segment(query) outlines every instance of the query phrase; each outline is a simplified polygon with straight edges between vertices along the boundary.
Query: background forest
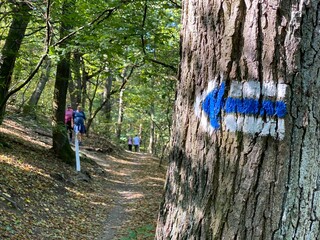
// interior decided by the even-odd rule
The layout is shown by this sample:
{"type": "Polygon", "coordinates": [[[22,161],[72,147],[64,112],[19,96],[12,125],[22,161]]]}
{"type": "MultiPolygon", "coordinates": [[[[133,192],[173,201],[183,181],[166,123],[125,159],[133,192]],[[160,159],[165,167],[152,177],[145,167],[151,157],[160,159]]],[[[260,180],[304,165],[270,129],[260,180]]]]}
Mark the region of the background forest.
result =
{"type": "MultiPolygon", "coordinates": [[[[150,0],[140,1],[100,1],[49,0],[45,1],[1,1],[0,6],[0,45],[1,51],[0,60],[0,97],[1,123],[5,117],[6,109],[13,104],[17,111],[35,118],[41,114],[52,118],[52,127],[61,125],[66,105],[70,103],[75,109],[78,104],[82,105],[87,117],[87,134],[94,133],[102,135],[120,145],[126,145],[126,138],[130,135],[140,134],[142,139],[142,150],[159,155],[163,154],[170,135],[172,109],[179,57],[179,38],[180,4],[173,1],[150,0]]],[[[58,135],[53,134],[54,141],[61,141],[58,135]]]]}

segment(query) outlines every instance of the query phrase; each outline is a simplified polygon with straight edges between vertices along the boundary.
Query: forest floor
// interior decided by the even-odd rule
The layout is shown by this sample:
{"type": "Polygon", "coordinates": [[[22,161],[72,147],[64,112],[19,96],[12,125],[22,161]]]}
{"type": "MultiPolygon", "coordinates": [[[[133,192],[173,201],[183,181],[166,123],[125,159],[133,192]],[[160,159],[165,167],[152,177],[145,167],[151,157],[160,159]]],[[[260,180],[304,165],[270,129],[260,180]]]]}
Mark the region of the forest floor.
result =
{"type": "Polygon", "coordinates": [[[114,146],[104,138],[97,136],[92,136],[85,139],[84,144],[80,149],[81,172],[77,172],[74,166],[67,165],[56,158],[51,149],[50,129],[42,127],[34,120],[22,118],[17,115],[6,118],[0,128],[0,239],[65,239],[69,240],[92,239],[103,240],[124,239],[154,239],[157,214],[160,202],[162,198],[166,166],[159,166],[159,159],[147,154],[130,152],[114,146]]]}

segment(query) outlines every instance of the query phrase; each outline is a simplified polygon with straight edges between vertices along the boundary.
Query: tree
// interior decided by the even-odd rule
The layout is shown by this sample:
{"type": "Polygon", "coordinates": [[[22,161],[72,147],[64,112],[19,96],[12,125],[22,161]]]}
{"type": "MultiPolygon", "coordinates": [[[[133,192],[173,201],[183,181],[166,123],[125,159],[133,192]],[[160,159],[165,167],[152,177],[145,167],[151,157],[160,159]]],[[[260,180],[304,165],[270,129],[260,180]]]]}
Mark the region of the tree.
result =
{"type": "Polygon", "coordinates": [[[27,106],[24,107],[24,111],[29,112],[31,109],[31,112],[34,112],[34,108],[37,106],[41,95],[44,89],[47,82],[48,82],[51,69],[51,62],[49,58],[48,57],[45,61],[45,63],[43,69],[42,69],[40,78],[28,102],[27,106]]]}
{"type": "Polygon", "coordinates": [[[109,136],[111,132],[109,124],[110,125],[112,121],[111,111],[112,109],[111,94],[110,94],[111,92],[113,77],[111,72],[110,74],[106,79],[106,81],[104,85],[103,98],[103,102],[105,102],[105,104],[103,108],[102,109],[105,116],[105,120],[107,124],[106,131],[107,135],[109,136]]]}
{"type": "Polygon", "coordinates": [[[73,58],[72,65],[74,75],[74,79],[70,79],[68,86],[69,86],[69,90],[71,103],[73,107],[73,109],[77,109],[77,105],[81,105],[82,99],[82,89],[81,91],[82,84],[81,71],[82,63],[81,54],[77,51],[76,50],[73,54],[73,58]]]}
{"type": "Polygon", "coordinates": [[[1,51],[0,60],[0,123],[2,123],[5,112],[8,92],[11,84],[12,79],[12,75],[15,63],[26,29],[31,17],[30,13],[31,9],[29,5],[25,2],[21,2],[19,3],[15,3],[12,7],[12,20],[8,34],[4,45],[1,51]]]}
{"type": "MultiPolygon", "coordinates": [[[[74,153],[70,146],[64,122],[66,101],[66,97],[68,88],[68,82],[70,78],[70,52],[66,52],[60,59],[57,64],[56,76],[54,88],[53,111],[52,131],[53,133],[53,149],[56,154],[65,162],[70,164],[74,164],[74,153]]],[[[61,23],[60,32],[60,39],[64,38],[67,34],[71,27],[67,22],[62,19],[61,23]]],[[[68,16],[68,14],[72,8],[72,2],[67,0],[63,2],[62,9],[62,16],[68,16]]],[[[62,47],[66,47],[66,42],[61,44],[62,47]]]]}
{"type": "Polygon", "coordinates": [[[319,109],[320,77],[319,65],[320,35],[319,2],[315,0],[307,1],[280,1],[276,2],[256,1],[235,1],[231,2],[214,0],[209,1],[185,0],[183,6],[181,53],[181,63],[175,108],[170,159],[163,203],[161,204],[156,233],[156,239],[320,239],[319,207],[320,203],[319,184],[320,174],[319,167],[320,113],[319,109]]]}
{"type": "Polygon", "coordinates": [[[117,127],[116,136],[119,143],[121,139],[122,124],[123,122],[124,110],[123,101],[123,97],[125,89],[124,87],[128,81],[132,74],[136,66],[125,66],[122,71],[121,78],[122,83],[121,86],[119,94],[119,99],[118,114],[117,127]]]}

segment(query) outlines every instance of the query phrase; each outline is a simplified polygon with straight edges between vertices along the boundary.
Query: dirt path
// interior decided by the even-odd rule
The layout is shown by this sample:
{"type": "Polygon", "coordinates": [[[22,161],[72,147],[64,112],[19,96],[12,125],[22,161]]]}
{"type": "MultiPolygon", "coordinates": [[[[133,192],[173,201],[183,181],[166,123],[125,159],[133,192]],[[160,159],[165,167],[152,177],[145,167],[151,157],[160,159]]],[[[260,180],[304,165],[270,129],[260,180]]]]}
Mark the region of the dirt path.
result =
{"type": "MultiPolygon", "coordinates": [[[[108,191],[110,196],[113,196],[113,202],[114,204],[106,217],[105,227],[104,232],[100,235],[99,240],[109,240],[120,239],[121,236],[127,235],[130,229],[134,229],[147,227],[140,224],[147,222],[151,225],[155,225],[157,214],[157,210],[161,196],[160,194],[164,184],[164,168],[159,166],[159,159],[155,158],[148,154],[130,152],[126,151],[115,155],[107,155],[95,152],[81,151],[86,155],[96,161],[106,173],[108,183],[106,191],[108,191]]],[[[154,239],[152,233],[154,229],[150,228],[150,231],[145,233],[144,239],[154,239]]]]}

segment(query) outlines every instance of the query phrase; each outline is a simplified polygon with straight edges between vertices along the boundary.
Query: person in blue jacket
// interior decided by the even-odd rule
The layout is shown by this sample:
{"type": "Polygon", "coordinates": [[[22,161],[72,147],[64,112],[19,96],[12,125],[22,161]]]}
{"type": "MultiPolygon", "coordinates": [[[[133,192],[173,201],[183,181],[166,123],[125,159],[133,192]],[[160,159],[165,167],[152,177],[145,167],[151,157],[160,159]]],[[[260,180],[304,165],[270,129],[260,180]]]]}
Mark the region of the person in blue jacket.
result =
{"type": "Polygon", "coordinates": [[[83,111],[81,106],[77,106],[77,110],[75,111],[74,111],[73,115],[74,131],[78,137],[79,146],[80,145],[82,145],[82,138],[84,134],[85,133],[86,133],[85,123],[86,117],[84,112],[83,111]]]}
{"type": "Polygon", "coordinates": [[[141,140],[139,136],[137,134],[133,139],[133,143],[135,150],[135,152],[139,152],[140,150],[140,146],[141,140]]]}

